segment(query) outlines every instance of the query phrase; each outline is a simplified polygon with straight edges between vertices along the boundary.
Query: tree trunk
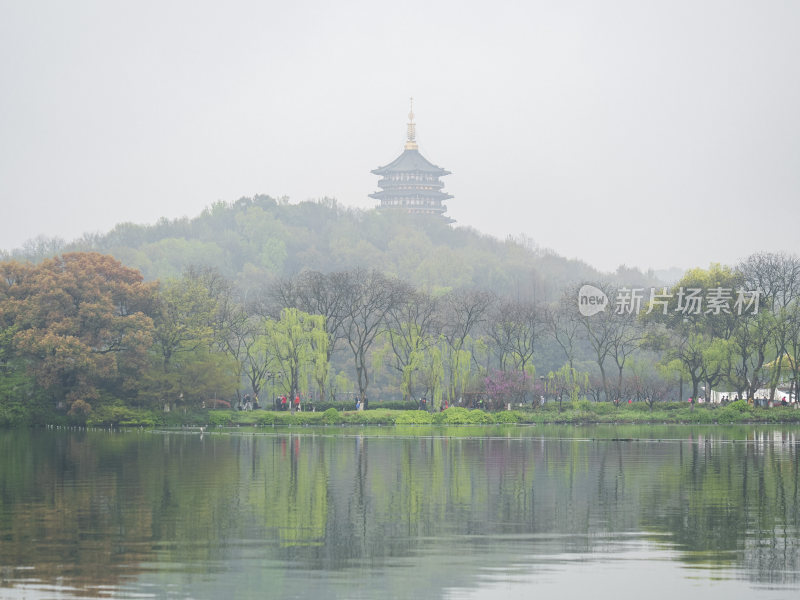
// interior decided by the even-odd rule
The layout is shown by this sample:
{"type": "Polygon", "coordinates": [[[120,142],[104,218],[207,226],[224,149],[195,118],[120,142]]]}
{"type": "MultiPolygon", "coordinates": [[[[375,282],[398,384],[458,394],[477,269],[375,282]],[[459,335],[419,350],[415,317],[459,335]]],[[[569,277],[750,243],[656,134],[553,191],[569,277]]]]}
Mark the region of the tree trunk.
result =
{"type": "Polygon", "coordinates": [[[598,362],[601,373],[601,377],[603,386],[604,395],[607,403],[609,400],[609,396],[608,391],[607,380],[603,364],[602,362],[598,362]]]}

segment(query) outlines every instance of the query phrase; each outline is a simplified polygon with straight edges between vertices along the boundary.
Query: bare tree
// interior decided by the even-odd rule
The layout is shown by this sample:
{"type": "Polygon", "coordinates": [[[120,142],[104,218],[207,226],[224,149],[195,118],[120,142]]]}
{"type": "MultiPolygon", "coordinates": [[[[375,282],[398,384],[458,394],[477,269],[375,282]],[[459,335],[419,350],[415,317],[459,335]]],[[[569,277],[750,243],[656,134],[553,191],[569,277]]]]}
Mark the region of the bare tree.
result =
{"type": "Polygon", "coordinates": [[[630,373],[627,377],[631,391],[637,401],[645,401],[652,412],[656,402],[664,401],[672,386],[656,366],[658,356],[649,356],[645,354],[633,361],[629,369],[630,373]]]}
{"type": "Polygon", "coordinates": [[[487,333],[495,345],[501,371],[512,369],[524,372],[532,363],[539,336],[543,329],[544,323],[543,313],[537,305],[529,301],[522,302],[505,300],[495,303],[488,312],[487,333]]]}
{"type": "Polygon", "coordinates": [[[614,402],[618,405],[623,396],[623,370],[629,357],[637,351],[643,338],[643,330],[635,314],[615,314],[607,323],[610,329],[610,354],[614,361],[618,371],[617,376],[616,392],[614,402]]]}
{"type": "Polygon", "coordinates": [[[360,400],[364,402],[369,381],[369,371],[367,361],[368,352],[378,335],[387,329],[387,315],[398,304],[405,289],[397,280],[390,279],[375,270],[367,271],[361,268],[347,272],[340,282],[346,295],[344,305],[343,336],[353,352],[360,400]]]}
{"type": "Polygon", "coordinates": [[[443,300],[442,307],[444,311],[443,326],[443,331],[448,343],[451,347],[459,349],[463,346],[466,339],[486,318],[487,312],[496,300],[495,296],[490,292],[482,290],[456,290],[447,295],[443,300]]]}
{"type": "MultiPolygon", "coordinates": [[[[594,315],[580,317],[588,341],[594,353],[595,360],[599,368],[605,400],[609,401],[609,394],[606,370],[606,361],[611,356],[615,341],[617,325],[616,316],[613,312],[613,307],[609,306],[604,310],[594,315]]],[[[614,294],[611,286],[605,285],[603,290],[608,298],[613,298],[614,294]]]]}
{"type": "Polygon", "coordinates": [[[258,315],[248,315],[243,307],[239,306],[237,310],[231,312],[226,322],[226,334],[223,338],[223,349],[236,360],[240,366],[240,375],[247,381],[256,401],[258,401],[263,388],[270,374],[270,368],[272,357],[264,341],[266,317],[258,315]]]}
{"type": "Polygon", "coordinates": [[[442,325],[442,331],[447,343],[447,350],[449,354],[448,365],[450,373],[449,398],[452,402],[456,393],[465,383],[465,374],[471,364],[467,363],[463,364],[465,345],[468,339],[485,320],[489,310],[496,300],[495,296],[490,292],[482,290],[467,290],[463,289],[452,292],[445,297],[441,305],[443,310],[442,325]]]}
{"type": "Polygon", "coordinates": [[[577,290],[570,289],[565,291],[557,302],[549,307],[544,314],[545,330],[563,351],[570,369],[574,368],[576,346],[582,326],[581,320],[576,305],[577,290]]]}
{"type": "Polygon", "coordinates": [[[278,279],[268,284],[250,299],[248,299],[248,311],[252,314],[256,314],[274,319],[278,319],[283,308],[297,308],[304,311],[300,301],[300,285],[297,277],[278,279]]]}
{"type": "Polygon", "coordinates": [[[328,336],[328,359],[330,360],[335,351],[337,342],[341,340],[344,334],[344,326],[348,308],[346,304],[349,292],[348,287],[350,279],[347,273],[341,272],[325,274],[315,271],[309,271],[298,275],[296,285],[297,307],[307,313],[325,316],[325,325],[328,336]]]}

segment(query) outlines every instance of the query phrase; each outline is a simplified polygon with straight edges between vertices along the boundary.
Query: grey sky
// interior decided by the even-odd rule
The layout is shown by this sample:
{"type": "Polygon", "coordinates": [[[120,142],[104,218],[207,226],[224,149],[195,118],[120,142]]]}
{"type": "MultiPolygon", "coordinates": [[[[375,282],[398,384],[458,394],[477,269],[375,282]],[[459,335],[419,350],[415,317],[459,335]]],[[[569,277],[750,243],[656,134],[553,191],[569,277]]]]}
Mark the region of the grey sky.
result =
{"type": "Polygon", "coordinates": [[[210,203],[260,193],[302,200],[331,195],[347,206],[371,207],[378,180],[369,171],[392,160],[402,151],[409,96],[414,96],[419,148],[428,159],[454,173],[445,179],[450,214],[459,224],[498,236],[525,234],[541,245],[609,270],[622,263],[644,267],[705,266],[714,261],[731,263],[755,250],[800,251],[796,226],[800,205],[800,2],[756,1],[419,2],[263,2],[157,2],[0,0],[0,247],[9,249],[38,234],[72,239],[87,231],[106,231],[119,221],[153,222],[160,217],[194,216],[210,203]]]}

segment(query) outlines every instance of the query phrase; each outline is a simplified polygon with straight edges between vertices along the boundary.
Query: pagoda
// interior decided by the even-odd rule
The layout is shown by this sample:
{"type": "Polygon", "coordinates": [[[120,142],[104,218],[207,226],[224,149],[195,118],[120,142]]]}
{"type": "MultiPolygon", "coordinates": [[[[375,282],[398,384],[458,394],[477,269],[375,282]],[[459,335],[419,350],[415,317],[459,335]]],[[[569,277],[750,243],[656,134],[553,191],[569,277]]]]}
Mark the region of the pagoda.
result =
{"type": "Polygon", "coordinates": [[[442,203],[453,196],[442,191],[444,184],[438,179],[451,173],[435,165],[420,154],[415,137],[415,128],[412,97],[407,130],[407,140],[402,154],[389,164],[370,171],[374,174],[382,177],[378,182],[380,191],[370,194],[371,198],[380,200],[380,209],[396,210],[412,214],[434,215],[449,221],[453,220],[443,215],[447,207],[442,203]]]}

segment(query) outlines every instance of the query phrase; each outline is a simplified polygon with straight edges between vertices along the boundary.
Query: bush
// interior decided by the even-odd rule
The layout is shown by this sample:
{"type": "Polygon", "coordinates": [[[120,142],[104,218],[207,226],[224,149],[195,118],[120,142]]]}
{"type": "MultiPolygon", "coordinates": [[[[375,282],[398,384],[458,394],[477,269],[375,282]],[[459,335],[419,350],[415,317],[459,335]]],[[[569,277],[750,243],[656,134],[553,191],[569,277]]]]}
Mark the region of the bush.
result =
{"type": "Polygon", "coordinates": [[[471,410],[459,407],[451,407],[444,411],[434,415],[433,420],[434,423],[448,424],[480,424],[493,423],[494,419],[492,415],[478,409],[471,410]]]}
{"type": "Polygon", "coordinates": [[[800,422],[800,410],[796,410],[795,408],[787,406],[778,406],[771,409],[766,413],[769,421],[777,423],[795,423],[800,422]]]}
{"type": "Polygon", "coordinates": [[[658,404],[659,410],[672,411],[676,411],[684,409],[688,406],[688,403],[680,402],[663,402],[658,404]]]}
{"type": "Polygon", "coordinates": [[[375,409],[396,410],[418,410],[419,406],[418,402],[414,401],[393,401],[382,401],[370,402],[367,407],[371,410],[375,409]]]}
{"type": "Polygon", "coordinates": [[[390,425],[395,423],[395,416],[392,412],[385,410],[370,410],[366,411],[354,411],[343,414],[343,419],[345,423],[354,424],[388,424],[390,425]]]}
{"type": "Polygon", "coordinates": [[[324,412],[330,408],[334,408],[340,411],[354,408],[354,403],[348,400],[347,402],[343,401],[338,401],[334,402],[330,401],[321,402],[313,402],[313,405],[316,412],[324,412]]]}
{"type": "Polygon", "coordinates": [[[0,427],[15,427],[26,422],[27,415],[20,405],[16,403],[12,404],[6,405],[0,405],[0,427]]]}
{"type": "Polygon", "coordinates": [[[326,410],[322,413],[322,419],[323,423],[330,425],[336,424],[341,422],[341,418],[339,412],[336,408],[331,407],[326,410]]]}
{"type": "Polygon", "coordinates": [[[220,426],[228,426],[232,425],[237,414],[235,411],[212,410],[208,412],[207,420],[210,425],[219,427],[220,426]]]}
{"type": "Polygon", "coordinates": [[[296,412],[292,414],[289,412],[278,412],[273,414],[275,415],[275,419],[274,423],[277,425],[303,425],[322,424],[324,413],[310,412],[296,412]]]}
{"type": "MultiPolygon", "coordinates": [[[[635,401],[629,404],[626,402],[623,407],[628,410],[639,412],[650,412],[650,407],[648,403],[644,401],[635,401]]],[[[656,405],[654,402],[654,408],[656,405]]]]}
{"type": "Polygon", "coordinates": [[[497,423],[521,423],[525,421],[525,415],[517,411],[511,410],[513,411],[502,411],[494,415],[494,421],[497,423]]]}
{"type": "MultiPolygon", "coordinates": [[[[385,401],[375,400],[368,401],[368,410],[418,410],[418,403],[414,401],[401,401],[389,400],[385,401]]],[[[341,412],[344,411],[350,411],[355,409],[355,403],[350,400],[345,401],[328,402],[315,402],[314,406],[317,412],[323,412],[331,408],[334,408],[341,412]]]]}
{"type": "Polygon", "coordinates": [[[573,408],[578,411],[585,412],[591,412],[593,403],[587,399],[583,399],[579,400],[572,403],[573,408]]]}
{"type": "Polygon", "coordinates": [[[262,426],[275,424],[276,420],[276,413],[272,411],[256,411],[256,424],[262,426]]]}
{"type": "Polygon", "coordinates": [[[86,420],[86,425],[93,427],[146,427],[150,428],[163,424],[163,418],[153,411],[128,407],[119,402],[114,404],[101,406],[94,409],[88,416],[86,420]]]}
{"type": "Polygon", "coordinates": [[[735,412],[743,413],[747,412],[752,413],[754,408],[745,400],[738,400],[728,404],[725,408],[726,410],[737,411],[735,412]]]}
{"type": "Polygon", "coordinates": [[[395,424],[411,424],[420,425],[433,423],[433,414],[426,411],[418,410],[411,411],[405,411],[395,416],[395,424]]]}

